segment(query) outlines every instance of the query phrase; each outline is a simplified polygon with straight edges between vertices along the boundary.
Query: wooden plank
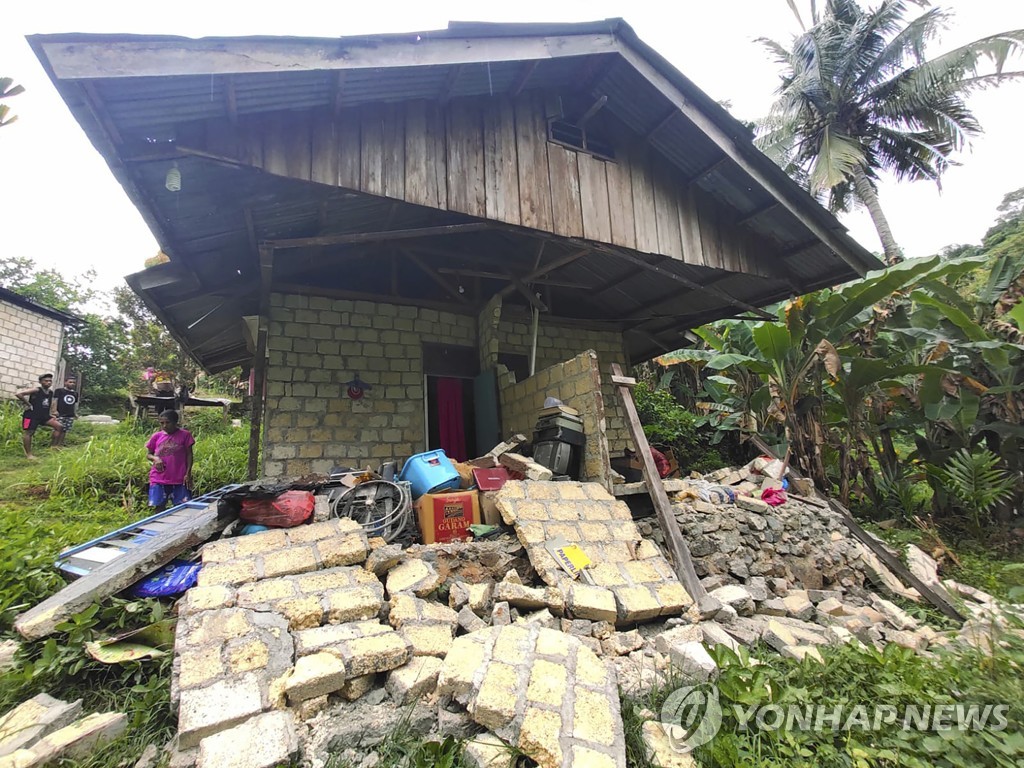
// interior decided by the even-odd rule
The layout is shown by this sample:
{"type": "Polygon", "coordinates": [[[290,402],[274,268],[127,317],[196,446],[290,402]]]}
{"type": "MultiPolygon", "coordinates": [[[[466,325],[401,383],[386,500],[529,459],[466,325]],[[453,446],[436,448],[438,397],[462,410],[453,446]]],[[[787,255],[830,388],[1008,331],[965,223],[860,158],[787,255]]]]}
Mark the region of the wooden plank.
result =
{"type": "Polygon", "coordinates": [[[612,242],[612,230],[608,179],[606,173],[606,166],[613,165],[583,152],[577,153],[584,237],[603,242],[612,242]]]}
{"type": "Polygon", "coordinates": [[[649,253],[660,253],[657,234],[657,220],[654,191],[651,178],[650,167],[646,150],[641,150],[641,153],[630,158],[630,163],[636,242],[636,249],[649,253]]]}
{"type": "Polygon", "coordinates": [[[269,173],[283,176],[287,175],[286,147],[288,138],[288,131],[287,126],[281,113],[273,113],[266,116],[264,124],[263,159],[263,169],[269,173]]]}
{"type": "Polygon", "coordinates": [[[418,101],[405,103],[405,200],[410,203],[432,207],[436,207],[436,188],[432,195],[429,188],[434,179],[433,169],[428,167],[426,121],[426,102],[418,101]]]}
{"type": "Polygon", "coordinates": [[[517,172],[521,206],[521,222],[524,226],[547,232],[552,232],[552,216],[550,182],[548,178],[547,129],[540,102],[529,93],[514,102],[517,157],[517,172]]]}
{"type": "Polygon", "coordinates": [[[447,139],[445,114],[439,105],[430,102],[426,109],[427,160],[428,166],[433,172],[433,184],[428,186],[428,190],[432,190],[437,198],[437,209],[442,210],[449,210],[449,193],[447,181],[447,139]]]}
{"type": "MultiPolygon", "coordinates": [[[[912,573],[896,554],[889,550],[885,544],[872,536],[859,525],[845,506],[826,496],[815,487],[815,494],[839,515],[844,524],[858,540],[880,559],[883,564],[916,590],[946,616],[955,620],[962,622],[966,619],[949,600],[948,596],[934,589],[912,573]]],[[[769,446],[757,435],[752,435],[750,439],[754,446],[765,455],[778,458],[769,446]]],[[[803,478],[791,463],[788,472],[797,479],[803,478]]]]}
{"type": "Polygon", "coordinates": [[[555,144],[548,143],[548,167],[552,201],[552,231],[563,236],[584,237],[579,174],[576,152],[555,144]]]}
{"type": "Polygon", "coordinates": [[[293,114],[285,123],[287,133],[285,137],[286,144],[285,155],[285,175],[291,178],[307,181],[311,180],[311,121],[308,114],[293,114]]]}
{"type": "Polygon", "coordinates": [[[336,131],[338,147],[338,185],[345,188],[355,190],[360,189],[361,179],[361,130],[359,114],[358,110],[342,110],[336,117],[336,131]]]}
{"type": "Polygon", "coordinates": [[[609,197],[611,236],[611,242],[617,245],[632,249],[636,247],[636,239],[630,163],[628,157],[619,157],[615,162],[607,162],[605,166],[609,197]]]}
{"type": "Polygon", "coordinates": [[[384,167],[383,150],[384,134],[383,117],[378,107],[365,107],[359,112],[360,122],[360,182],[358,188],[367,193],[377,195],[383,195],[383,181],[384,167]]]}
{"type": "Polygon", "coordinates": [[[442,276],[437,273],[434,268],[427,264],[413,252],[403,248],[402,253],[411,261],[433,282],[441,288],[444,293],[458,303],[465,304],[469,303],[469,298],[459,292],[458,287],[450,283],[442,276]]]}
{"type": "Polygon", "coordinates": [[[498,98],[486,107],[483,114],[485,151],[485,202],[487,218],[519,225],[521,219],[514,107],[508,98],[498,98]]]}
{"type": "Polygon", "coordinates": [[[263,130],[252,120],[241,119],[237,131],[237,154],[239,161],[257,168],[265,168],[263,130]]]}
{"type": "Polygon", "coordinates": [[[266,244],[276,249],[280,249],[387,241],[475,232],[488,229],[493,225],[486,222],[473,222],[465,224],[459,224],[400,230],[388,230],[377,232],[361,232],[314,237],[267,241],[266,244]]]}
{"type": "Polygon", "coordinates": [[[611,378],[612,385],[623,386],[630,388],[634,388],[637,383],[636,379],[632,377],[613,375],[611,378]]]}
{"type": "Polygon", "coordinates": [[[701,242],[705,256],[705,262],[708,267],[719,269],[726,268],[713,209],[707,200],[697,197],[696,201],[697,211],[697,217],[701,242]]]}
{"type": "Polygon", "coordinates": [[[337,123],[333,114],[328,110],[318,110],[313,116],[311,136],[312,147],[311,152],[311,181],[336,186],[339,182],[339,147],[337,131],[337,123]]]}
{"type": "Polygon", "coordinates": [[[481,217],[486,216],[483,129],[482,118],[477,104],[468,99],[456,99],[447,108],[447,184],[449,209],[481,217]]]}
{"type": "Polygon", "coordinates": [[[339,38],[333,42],[328,56],[321,41],[243,39],[217,41],[214,46],[207,40],[187,40],[103,41],[88,43],[58,39],[36,39],[35,44],[54,69],[56,77],[63,79],[79,79],[156,76],[233,74],[237,73],[342,70],[366,70],[374,68],[408,67],[539,60],[610,53],[618,50],[615,33],[610,30],[605,33],[554,35],[522,35],[467,39],[463,36],[414,37],[409,35],[376,38],[370,45],[365,38],[339,38]]]}
{"type": "Polygon", "coordinates": [[[196,512],[192,520],[178,529],[155,537],[148,543],[125,553],[77,580],[21,615],[15,620],[15,629],[28,640],[37,640],[53,633],[57,625],[83,610],[93,603],[121,591],[145,576],[162,567],[183,551],[207,541],[211,536],[225,527],[232,518],[218,515],[218,503],[214,502],[204,510],[196,512]]]}
{"type": "Polygon", "coordinates": [[[677,260],[684,260],[678,211],[679,207],[675,181],[662,164],[656,161],[658,169],[653,176],[653,182],[659,253],[677,260]]]}
{"type": "Polygon", "coordinates": [[[678,209],[683,255],[683,260],[688,263],[708,266],[708,260],[702,242],[697,206],[695,195],[692,187],[688,187],[680,191],[678,198],[678,209]]]}
{"type": "Polygon", "coordinates": [[[386,104],[383,109],[383,142],[382,155],[383,161],[382,184],[383,195],[393,199],[404,200],[406,175],[405,166],[405,135],[404,114],[398,104],[386,104]]]}
{"type": "MultiPolygon", "coordinates": [[[[631,394],[630,387],[620,384],[617,388],[623,404],[629,431],[641,463],[641,469],[653,503],[677,576],[692,598],[697,601],[708,596],[695,571],[688,547],[684,541],[661,479],[658,473],[631,394]]],[[[613,363],[611,367],[613,376],[623,377],[623,371],[618,363],[613,363]]]]}

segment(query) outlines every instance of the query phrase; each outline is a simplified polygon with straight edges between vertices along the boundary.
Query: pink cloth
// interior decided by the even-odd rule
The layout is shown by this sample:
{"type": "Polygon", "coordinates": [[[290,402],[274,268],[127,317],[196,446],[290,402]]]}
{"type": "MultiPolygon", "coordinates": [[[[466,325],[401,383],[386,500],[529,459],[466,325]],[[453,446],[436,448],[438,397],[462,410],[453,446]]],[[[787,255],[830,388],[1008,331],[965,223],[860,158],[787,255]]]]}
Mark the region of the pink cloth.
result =
{"type": "Polygon", "coordinates": [[[195,444],[195,440],[188,430],[180,428],[171,434],[161,431],[154,433],[149,439],[146,445],[147,451],[161,459],[165,468],[160,472],[153,465],[149,476],[150,482],[167,485],[180,485],[184,482],[188,466],[186,449],[195,444]]]}
{"type": "Polygon", "coordinates": [[[787,497],[786,493],[783,489],[769,488],[762,491],[761,499],[771,506],[778,506],[787,502],[787,497]]]}

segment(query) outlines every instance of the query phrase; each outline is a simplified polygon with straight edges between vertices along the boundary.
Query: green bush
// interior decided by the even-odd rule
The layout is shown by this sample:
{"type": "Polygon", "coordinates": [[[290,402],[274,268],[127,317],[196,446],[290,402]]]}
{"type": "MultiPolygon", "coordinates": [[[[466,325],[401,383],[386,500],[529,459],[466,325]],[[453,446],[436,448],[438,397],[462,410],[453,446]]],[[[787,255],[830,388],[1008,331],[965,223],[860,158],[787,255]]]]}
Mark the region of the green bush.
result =
{"type": "Polygon", "coordinates": [[[637,384],[633,392],[637,410],[647,438],[652,446],[672,449],[683,474],[691,471],[706,472],[725,466],[727,462],[718,449],[710,445],[710,435],[698,426],[698,417],[679,404],[668,389],[653,389],[642,382],[637,384]]]}

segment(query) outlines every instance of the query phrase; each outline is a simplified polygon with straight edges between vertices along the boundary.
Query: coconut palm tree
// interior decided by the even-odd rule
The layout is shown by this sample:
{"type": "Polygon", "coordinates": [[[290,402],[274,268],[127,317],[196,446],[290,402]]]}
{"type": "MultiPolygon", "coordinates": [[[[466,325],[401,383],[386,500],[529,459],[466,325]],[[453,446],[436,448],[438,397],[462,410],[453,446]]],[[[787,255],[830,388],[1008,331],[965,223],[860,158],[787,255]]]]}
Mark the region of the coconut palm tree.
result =
{"type": "Polygon", "coordinates": [[[929,59],[930,45],[951,17],[925,0],[884,0],[874,9],[864,9],[854,0],[828,0],[820,14],[812,3],[812,26],[795,38],[790,48],[764,38],[760,40],[782,66],[781,82],[773,108],[759,126],[758,146],[819,196],[826,197],[833,211],[845,211],[858,201],[867,207],[880,238],[888,264],[903,258],[878,200],[877,183],[882,172],[890,172],[899,180],[929,179],[939,184],[952,156],[982,129],[964,99],[973,91],[1024,75],[1022,71],[1004,71],[1007,60],[1024,50],[1024,29],[993,34],[929,59]],[[925,10],[917,18],[906,19],[911,3],[925,10]]]}

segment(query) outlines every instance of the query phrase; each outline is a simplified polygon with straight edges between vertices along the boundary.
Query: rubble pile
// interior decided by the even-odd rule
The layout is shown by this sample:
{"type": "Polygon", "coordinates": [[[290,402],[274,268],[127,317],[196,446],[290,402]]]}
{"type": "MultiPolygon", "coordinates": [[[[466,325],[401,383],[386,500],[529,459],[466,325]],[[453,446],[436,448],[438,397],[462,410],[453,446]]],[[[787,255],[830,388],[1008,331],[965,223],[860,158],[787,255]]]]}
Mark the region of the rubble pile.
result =
{"type": "Polygon", "coordinates": [[[112,712],[82,715],[82,700],[68,703],[44,694],[39,694],[0,717],[0,766],[10,766],[18,768],[36,768],[63,758],[85,758],[101,744],[118,737],[127,727],[127,718],[123,714],[112,712]]]}
{"type": "MultiPolygon", "coordinates": [[[[219,539],[203,546],[198,582],[179,602],[171,694],[179,727],[166,759],[171,768],[271,768],[285,763],[320,768],[331,759],[372,766],[378,746],[396,730],[429,738],[465,737],[468,764],[510,768],[523,753],[543,768],[624,768],[626,749],[618,693],[635,694],[672,682],[715,680],[719,670],[708,649],[717,645],[768,648],[785,657],[820,661],[824,646],[858,642],[881,647],[892,642],[924,654],[954,643],[987,649],[997,627],[1006,626],[1005,608],[980,591],[939,578],[936,563],[915,547],[906,558],[920,579],[963,605],[969,619],[960,631],[938,632],[869,588],[874,584],[888,597],[918,598],[858,542],[826,505],[800,497],[772,506],[756,497],[756,477],[732,471],[674,492],[674,516],[689,546],[706,595],[690,596],[658,544],[663,537],[654,518],[634,521],[628,506],[596,483],[509,481],[491,497],[505,527],[490,530],[487,538],[403,547],[369,535],[364,524],[318,513],[312,523],[219,539]]],[[[652,754],[664,752],[665,732],[651,722],[642,730],[652,754]]],[[[28,746],[15,747],[24,760],[59,737],[60,730],[28,746]]]]}

